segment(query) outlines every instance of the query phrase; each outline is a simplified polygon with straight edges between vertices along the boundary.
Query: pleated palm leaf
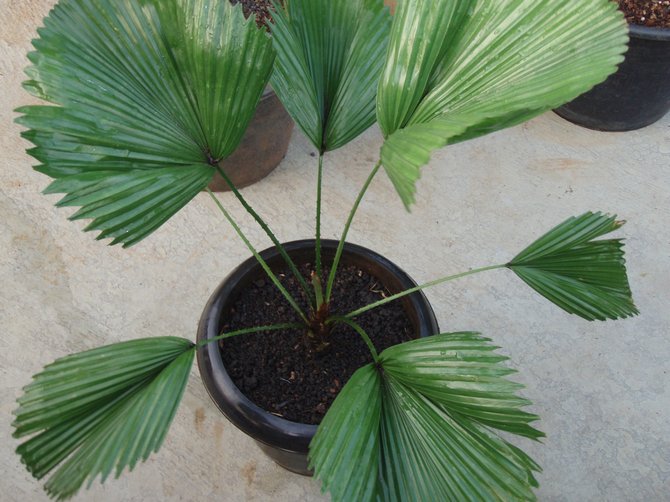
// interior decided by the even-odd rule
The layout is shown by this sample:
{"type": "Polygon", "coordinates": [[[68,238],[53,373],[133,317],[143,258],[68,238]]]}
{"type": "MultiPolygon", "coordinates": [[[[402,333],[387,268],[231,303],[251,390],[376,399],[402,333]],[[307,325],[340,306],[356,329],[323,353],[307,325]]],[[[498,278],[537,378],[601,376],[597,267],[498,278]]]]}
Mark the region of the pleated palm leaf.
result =
{"type": "Polygon", "coordinates": [[[381,151],[382,163],[407,209],[415,200],[415,185],[420,176],[420,168],[428,162],[433,151],[449,144],[481,136],[525,121],[569,101],[606,79],[623,59],[627,40],[625,20],[614,2],[607,0],[402,0],[398,4],[390,39],[388,56],[379,86],[377,106],[378,121],[386,140],[381,151]]]}
{"type": "Polygon", "coordinates": [[[390,14],[382,0],[290,0],[284,9],[275,1],[276,11],[274,15],[273,42],[277,55],[272,85],[288,111],[316,148],[322,153],[339,148],[354,139],[375,122],[375,109],[376,89],[383,65],[388,41],[390,14]]]}
{"type": "Polygon", "coordinates": [[[538,485],[532,473],[540,470],[539,466],[520,450],[493,433],[491,429],[500,429],[535,439],[544,435],[529,425],[537,416],[520,410],[530,402],[514,394],[521,386],[504,378],[515,371],[499,364],[507,359],[495,353],[488,340],[475,332],[439,335],[398,345],[383,352],[375,363],[359,369],[335,400],[310,446],[310,454],[315,472],[336,501],[508,500],[534,500],[532,488],[538,485]]]}
{"type": "Polygon", "coordinates": [[[89,487],[98,474],[104,480],[113,472],[117,478],[127,466],[131,471],[139,461],[144,461],[161,446],[176,412],[186,385],[195,353],[195,345],[188,340],[170,337],[156,337],[111,345],[65,357],[45,367],[24,390],[24,394],[18,401],[20,406],[15,412],[15,437],[33,436],[18,447],[17,452],[35,478],[40,479],[56,469],[44,487],[47,493],[58,500],[71,498],[86,481],[89,487]]]}
{"type": "Polygon", "coordinates": [[[505,266],[513,271],[527,284],[540,294],[564,310],[590,321],[625,318],[636,315],[638,311],[633,301],[625,266],[623,243],[621,239],[596,239],[620,228],[625,222],[616,220],[616,216],[588,212],[578,217],[570,218],[535,241],[505,266]]]}
{"type": "Polygon", "coordinates": [[[81,207],[71,218],[93,220],[86,230],[100,230],[99,239],[108,238],[127,247],[150,235],[207,185],[215,172],[214,165],[232,153],[241,139],[270,76],[274,55],[268,35],[257,28],[253,19],[245,20],[241,6],[218,0],[61,0],[49,14],[29,56],[33,65],[26,71],[30,78],[23,86],[34,95],[56,105],[21,107],[18,122],[29,128],[22,134],[36,146],[28,152],[42,164],[35,169],[55,179],[45,192],[67,194],[57,205],[81,207]]]}

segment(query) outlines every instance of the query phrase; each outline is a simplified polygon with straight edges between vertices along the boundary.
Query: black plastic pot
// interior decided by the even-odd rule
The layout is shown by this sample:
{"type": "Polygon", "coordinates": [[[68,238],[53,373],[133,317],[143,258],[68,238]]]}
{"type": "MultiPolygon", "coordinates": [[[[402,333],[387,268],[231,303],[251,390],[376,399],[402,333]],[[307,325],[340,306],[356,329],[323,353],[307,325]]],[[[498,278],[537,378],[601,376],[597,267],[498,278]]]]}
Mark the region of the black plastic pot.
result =
{"type": "Polygon", "coordinates": [[[658,121],[670,110],[670,29],[629,25],[630,40],[629,49],[618,71],[612,75],[603,83],[569,103],[555,110],[558,115],[576,124],[592,129],[604,131],[625,131],[639,129],[658,121]]]}
{"type": "MultiPolygon", "coordinates": [[[[318,426],[292,422],[268,413],[250,401],[233,383],[224,366],[217,343],[211,343],[200,349],[197,355],[200,373],[208,392],[219,409],[232,423],[255,440],[266,454],[285,469],[304,475],[311,475],[307,460],[308,446],[318,426]]],[[[202,315],[199,325],[197,338],[199,342],[219,335],[223,320],[242,290],[258,279],[265,277],[262,269],[254,258],[250,258],[233,271],[219,286],[210,299],[202,315]]],[[[342,263],[356,265],[377,278],[393,294],[416,286],[415,282],[401,269],[381,255],[357,245],[347,244],[342,257],[342,263]]],[[[417,338],[437,334],[439,329],[434,313],[425,296],[419,292],[398,300],[398,305],[405,310],[414,327],[417,338]]],[[[283,245],[296,263],[312,262],[314,258],[314,240],[302,240],[283,245]]],[[[282,268],[284,263],[276,248],[271,248],[260,253],[274,271],[282,268]]],[[[338,241],[323,240],[323,261],[327,264],[333,260],[338,241]]]]}

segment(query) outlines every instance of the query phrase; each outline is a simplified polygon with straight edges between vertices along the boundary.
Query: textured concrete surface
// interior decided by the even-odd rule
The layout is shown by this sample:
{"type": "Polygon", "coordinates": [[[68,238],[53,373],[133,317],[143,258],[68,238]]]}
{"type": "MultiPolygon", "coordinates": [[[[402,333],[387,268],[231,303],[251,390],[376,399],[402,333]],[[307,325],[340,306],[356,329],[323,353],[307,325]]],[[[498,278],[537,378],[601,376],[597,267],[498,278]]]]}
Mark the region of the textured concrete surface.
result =
{"type": "MultiPolygon", "coordinates": [[[[417,207],[407,215],[384,175],[375,180],[352,229],[351,240],[386,254],[420,281],[508,259],[534,238],[568,216],[591,209],[615,212],[630,222],[620,233],[626,238],[632,288],[642,315],[624,322],[588,323],[559,311],[503,270],[427,291],[444,330],[479,330],[491,336],[511,358],[547,434],[543,445],[520,442],[544,468],[538,498],[548,501],[670,501],[670,424],[669,345],[670,237],[670,116],[645,130],[624,134],[588,132],[549,114],[522,126],[441,151],[424,171],[417,207]]],[[[46,501],[39,483],[31,479],[13,452],[17,442],[10,437],[10,414],[21,388],[41,366],[64,354],[130,338],[166,335],[193,337],[201,309],[220,279],[248,255],[206,196],[199,197],[154,235],[131,250],[107,247],[65,219],[70,211],[53,208],[56,197],[39,195],[48,179],[33,172],[11,110],[31,100],[20,88],[26,51],[42,16],[46,14],[52,0],[0,0],[0,222],[0,471],[0,499],[10,501],[46,501]]],[[[229,424],[214,408],[194,371],[182,405],[163,450],[127,476],[79,495],[76,500],[117,501],[151,500],[322,501],[317,483],[281,470],[261,454],[252,441],[229,424]]],[[[306,138],[296,132],[286,160],[268,179],[244,191],[284,241],[312,235],[315,160],[306,138]]],[[[375,160],[381,142],[374,128],[351,145],[327,157],[324,232],[336,238],[355,195],[375,160]]],[[[268,241],[254,228],[229,194],[221,199],[245,223],[253,242],[264,248],[268,241]]]]}

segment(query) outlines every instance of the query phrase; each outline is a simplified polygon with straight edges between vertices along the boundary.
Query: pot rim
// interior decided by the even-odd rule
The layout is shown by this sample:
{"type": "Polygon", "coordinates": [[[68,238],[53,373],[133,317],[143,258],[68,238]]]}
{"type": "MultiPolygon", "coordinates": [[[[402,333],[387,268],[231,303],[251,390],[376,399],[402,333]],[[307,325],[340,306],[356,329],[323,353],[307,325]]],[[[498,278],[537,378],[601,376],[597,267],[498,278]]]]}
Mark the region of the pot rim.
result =
{"type": "Polygon", "coordinates": [[[655,40],[663,42],[670,42],[670,28],[644,26],[633,24],[628,24],[630,37],[634,38],[650,40],[655,40]]]}
{"type": "MultiPolygon", "coordinates": [[[[271,447],[290,452],[306,452],[318,426],[290,421],[267,412],[247,398],[235,385],[225,369],[219,350],[218,343],[210,343],[196,350],[199,371],[207,392],[221,412],[238,428],[254,439],[271,447]],[[222,401],[230,406],[226,411],[222,407],[222,401]]],[[[218,335],[218,328],[225,302],[240,281],[260,268],[255,258],[251,257],[243,262],[222,281],[210,298],[200,320],[197,337],[198,342],[218,335]]],[[[366,257],[392,273],[395,278],[408,288],[416,286],[416,282],[405,272],[382,255],[356,244],[346,243],[343,258],[348,254],[361,257],[366,257]]],[[[426,297],[421,291],[405,297],[413,305],[418,317],[417,325],[426,327],[417,336],[425,336],[439,332],[436,317],[426,297]]],[[[313,248],[315,240],[309,239],[289,242],[283,245],[288,253],[313,248]]],[[[265,260],[281,258],[276,248],[272,247],[265,250],[260,253],[265,260]]],[[[334,250],[339,241],[323,239],[322,244],[324,250],[329,249],[334,250]]]]}
{"type": "Polygon", "coordinates": [[[274,90],[270,84],[267,84],[267,85],[264,89],[262,94],[259,100],[259,103],[263,102],[276,96],[276,94],[274,90]]]}

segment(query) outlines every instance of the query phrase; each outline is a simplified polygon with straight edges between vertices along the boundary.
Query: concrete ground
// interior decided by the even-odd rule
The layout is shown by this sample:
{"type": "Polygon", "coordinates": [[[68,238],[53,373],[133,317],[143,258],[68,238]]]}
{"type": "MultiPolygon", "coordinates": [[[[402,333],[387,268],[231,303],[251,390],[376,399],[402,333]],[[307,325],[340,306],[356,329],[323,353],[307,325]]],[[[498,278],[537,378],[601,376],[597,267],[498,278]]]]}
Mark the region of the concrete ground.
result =
{"type": "MultiPolygon", "coordinates": [[[[549,113],[525,125],[439,152],[424,172],[415,209],[407,215],[384,175],[375,180],[355,222],[350,240],[377,250],[405,268],[418,282],[509,259],[529,242],[565,218],[591,209],[615,213],[629,222],[619,233],[626,238],[630,278],[641,316],[622,322],[588,323],[555,308],[506,271],[497,271],[427,291],[444,331],[479,330],[493,338],[517,369],[548,438],[541,444],[519,443],[544,467],[538,497],[547,501],[670,501],[670,360],[668,292],[670,288],[670,116],[645,130],[623,134],[598,133],[579,128],[549,113]]],[[[44,364],[68,353],[130,338],[166,335],[193,337],[202,307],[219,281],[248,254],[206,195],[199,196],[158,232],[131,250],[107,247],[81,231],[83,224],[67,222],[68,211],[53,208],[56,197],[39,194],[49,180],[33,171],[11,110],[32,100],[20,87],[28,43],[53,0],[0,1],[0,222],[0,438],[0,500],[39,501],[48,499],[12,452],[18,443],[11,438],[10,415],[21,389],[44,364]]],[[[295,501],[323,500],[317,482],[285,472],[263,456],[252,441],[225,420],[211,403],[194,369],[184,400],[162,452],[120,479],[81,493],[75,500],[118,501],[152,500],[295,501]]],[[[285,241],[312,236],[313,202],[316,169],[311,147],[301,134],[295,132],[287,158],[269,178],[243,192],[285,241]]],[[[351,145],[328,156],[325,177],[325,234],[337,237],[351,203],[377,156],[381,138],[375,127],[351,145]]],[[[228,194],[220,198],[244,223],[253,242],[262,248],[269,244],[228,194]]]]}

